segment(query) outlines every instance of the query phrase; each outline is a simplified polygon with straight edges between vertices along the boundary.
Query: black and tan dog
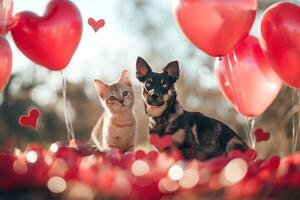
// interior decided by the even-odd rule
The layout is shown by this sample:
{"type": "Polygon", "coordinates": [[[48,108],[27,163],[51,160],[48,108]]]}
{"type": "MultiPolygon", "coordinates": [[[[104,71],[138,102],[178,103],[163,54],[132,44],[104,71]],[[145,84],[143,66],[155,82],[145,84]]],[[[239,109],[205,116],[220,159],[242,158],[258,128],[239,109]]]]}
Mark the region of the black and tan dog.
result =
{"type": "Polygon", "coordinates": [[[179,67],[177,61],[171,62],[165,67],[161,73],[153,72],[151,68],[146,61],[139,57],[138,56],[136,67],[136,75],[138,79],[142,84],[142,96],[144,101],[146,113],[149,117],[150,134],[158,134],[162,136],[167,134],[171,134],[173,139],[173,146],[177,147],[182,153],[185,159],[191,159],[196,158],[203,160],[226,154],[233,149],[238,149],[244,151],[248,148],[241,138],[232,130],[229,127],[217,120],[206,116],[198,112],[189,112],[183,109],[177,100],[177,95],[174,86],[175,83],[179,77],[179,67]]]}

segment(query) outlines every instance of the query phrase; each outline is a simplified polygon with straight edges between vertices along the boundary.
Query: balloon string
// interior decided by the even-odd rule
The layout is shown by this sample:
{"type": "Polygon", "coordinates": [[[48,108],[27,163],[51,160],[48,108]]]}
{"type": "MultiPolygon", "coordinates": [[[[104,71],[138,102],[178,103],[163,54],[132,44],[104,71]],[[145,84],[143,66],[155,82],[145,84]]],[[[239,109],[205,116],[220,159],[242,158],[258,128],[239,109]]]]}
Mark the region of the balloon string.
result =
{"type": "MultiPolygon", "coordinates": [[[[295,116],[293,113],[292,120],[292,153],[295,153],[295,144],[294,146],[295,142],[295,131],[296,133],[295,128],[295,116]]],[[[292,108],[294,105],[294,92],[296,91],[292,90],[292,99],[291,97],[292,108]]]]}
{"type": "Polygon", "coordinates": [[[239,105],[238,101],[239,97],[238,99],[237,92],[235,86],[236,86],[235,83],[235,81],[236,83],[234,74],[233,69],[233,64],[230,58],[230,55],[228,54],[226,55],[229,68],[229,73],[227,74],[231,74],[230,75],[229,79],[232,80],[228,82],[229,85],[233,94],[233,97],[237,97],[237,99],[233,101],[236,108],[238,109],[238,103],[239,105]],[[233,83],[233,84],[230,83],[234,82],[233,83]]]}
{"type": "MultiPolygon", "coordinates": [[[[298,140],[298,136],[300,129],[300,114],[299,110],[297,110],[298,116],[294,113],[292,117],[292,153],[294,154],[296,152],[297,148],[298,140]],[[296,120],[298,120],[298,124],[296,126],[296,120]],[[298,119],[295,118],[299,117],[298,118],[298,119]]],[[[295,95],[297,96],[299,107],[300,105],[300,92],[295,90],[292,90],[292,106],[294,106],[295,100],[295,95]]]]}
{"type": "Polygon", "coordinates": [[[64,115],[67,132],[68,140],[70,143],[71,139],[75,139],[74,131],[73,127],[70,113],[68,107],[67,100],[67,96],[66,94],[67,90],[67,86],[66,79],[65,79],[63,71],[61,71],[62,85],[63,104],[64,110],[64,115]]]}
{"type": "Polygon", "coordinates": [[[248,118],[246,117],[242,118],[244,119],[244,121],[242,125],[243,126],[244,134],[245,135],[249,145],[250,143],[251,145],[251,138],[249,133],[251,132],[248,118]]]}
{"type": "MultiPolygon", "coordinates": [[[[298,142],[298,137],[300,129],[300,113],[298,110],[297,114],[298,112],[298,124],[297,131],[295,139],[295,152],[297,150],[298,142]]],[[[298,89],[297,93],[298,101],[298,105],[300,108],[300,92],[298,89]]]]}
{"type": "Polygon", "coordinates": [[[43,145],[46,147],[46,143],[44,138],[40,132],[38,130],[37,132],[43,145]]]}
{"type": "Polygon", "coordinates": [[[255,120],[253,117],[249,117],[248,120],[250,127],[249,133],[250,139],[251,148],[254,149],[256,148],[256,143],[254,130],[255,120]]]}
{"type": "Polygon", "coordinates": [[[3,33],[7,32],[6,31],[6,28],[8,20],[7,21],[8,17],[9,9],[10,9],[12,4],[12,0],[3,0],[0,6],[0,19],[2,20],[4,20],[0,22],[0,26],[1,30],[3,27],[3,33]]]}
{"type": "MultiPolygon", "coordinates": [[[[240,92],[243,93],[243,92],[239,87],[239,91],[240,91],[239,93],[237,87],[236,89],[237,83],[236,85],[237,81],[236,78],[240,78],[239,77],[237,74],[236,77],[234,71],[233,67],[233,63],[237,64],[238,66],[238,60],[236,57],[235,51],[232,51],[233,61],[229,54],[227,54],[227,58],[229,69],[230,79],[232,80],[233,84],[232,84],[227,80],[226,80],[228,83],[233,94],[233,97],[236,97],[235,101],[234,99],[234,104],[237,110],[239,110],[239,107],[244,103],[240,100],[244,99],[241,96],[240,92]]],[[[252,135],[253,135],[254,121],[255,120],[250,120],[250,127],[249,124],[249,120],[246,120],[243,125],[244,133],[245,134],[249,144],[255,148],[255,142],[252,135]]],[[[238,82],[240,81],[239,79],[238,82]]]]}
{"type": "MultiPolygon", "coordinates": [[[[223,69],[225,68],[221,67],[221,73],[222,73],[225,80],[225,85],[229,87],[230,90],[233,95],[233,97],[237,96],[236,93],[236,91],[232,84],[231,84],[233,80],[233,71],[232,64],[230,60],[229,54],[227,54],[226,57],[225,61],[226,61],[229,67],[229,73],[226,72],[228,72],[227,68],[223,69]]],[[[244,123],[242,124],[244,132],[244,134],[246,137],[248,141],[248,143],[251,143],[251,139],[249,135],[250,130],[249,126],[249,122],[246,117],[245,119],[246,119],[244,123]]],[[[234,108],[235,106],[238,110],[237,102],[235,99],[232,103],[234,104],[234,108]]],[[[220,57],[218,59],[220,63],[222,61],[222,57],[220,57]]]]}

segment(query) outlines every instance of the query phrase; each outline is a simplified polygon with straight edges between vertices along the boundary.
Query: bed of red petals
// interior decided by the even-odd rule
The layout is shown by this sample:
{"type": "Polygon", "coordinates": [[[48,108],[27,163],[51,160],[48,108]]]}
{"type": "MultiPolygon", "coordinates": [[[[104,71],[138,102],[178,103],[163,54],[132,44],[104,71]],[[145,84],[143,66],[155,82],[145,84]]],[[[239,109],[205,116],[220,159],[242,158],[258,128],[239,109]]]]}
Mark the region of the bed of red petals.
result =
{"type": "Polygon", "coordinates": [[[180,154],[174,150],[170,153],[158,153],[153,151],[147,154],[142,151],[131,153],[122,154],[117,151],[112,151],[105,153],[91,152],[86,149],[77,149],[58,145],[54,142],[49,149],[44,149],[37,145],[31,145],[23,152],[17,149],[14,153],[0,153],[0,199],[8,198],[13,199],[21,196],[21,199],[30,199],[34,196],[40,195],[40,199],[163,199],[251,199],[300,199],[300,153],[280,159],[277,155],[265,160],[256,160],[256,152],[251,149],[244,153],[235,150],[227,157],[220,157],[203,162],[197,160],[187,161],[182,160],[180,154]]]}

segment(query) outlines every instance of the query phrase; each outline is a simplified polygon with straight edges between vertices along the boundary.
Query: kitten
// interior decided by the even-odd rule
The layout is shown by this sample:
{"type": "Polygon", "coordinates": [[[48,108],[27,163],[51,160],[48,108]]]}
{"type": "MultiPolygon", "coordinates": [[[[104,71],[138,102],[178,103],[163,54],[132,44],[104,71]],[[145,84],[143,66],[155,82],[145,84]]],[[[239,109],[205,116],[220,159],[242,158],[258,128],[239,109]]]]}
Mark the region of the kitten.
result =
{"type": "Polygon", "coordinates": [[[120,79],[116,82],[108,85],[103,82],[99,80],[95,80],[94,83],[96,90],[97,91],[101,102],[104,108],[104,113],[100,117],[97,123],[92,131],[91,136],[92,140],[100,151],[106,151],[112,148],[118,148],[122,153],[133,149],[134,140],[136,129],[136,122],[135,117],[133,113],[134,97],[134,92],[130,80],[128,71],[124,70],[121,75],[120,79]]]}

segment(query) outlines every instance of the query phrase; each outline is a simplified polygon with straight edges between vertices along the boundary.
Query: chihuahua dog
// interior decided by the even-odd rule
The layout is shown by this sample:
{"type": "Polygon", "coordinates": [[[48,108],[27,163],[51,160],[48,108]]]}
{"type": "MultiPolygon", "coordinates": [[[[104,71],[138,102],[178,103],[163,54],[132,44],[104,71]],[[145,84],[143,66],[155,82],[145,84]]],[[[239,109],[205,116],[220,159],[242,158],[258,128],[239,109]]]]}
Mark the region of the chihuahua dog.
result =
{"type": "Polygon", "coordinates": [[[181,152],[185,159],[191,159],[196,158],[200,160],[205,160],[222,155],[227,155],[231,150],[236,149],[244,151],[248,148],[247,144],[230,128],[218,120],[208,117],[201,113],[197,112],[191,112],[184,110],[177,100],[177,96],[174,85],[179,77],[179,67],[177,61],[170,62],[160,73],[153,72],[151,68],[145,60],[139,57],[138,57],[136,65],[136,77],[142,84],[142,96],[144,103],[146,113],[149,117],[150,134],[157,134],[161,136],[169,134],[173,137],[173,147],[177,147],[181,152]]]}

